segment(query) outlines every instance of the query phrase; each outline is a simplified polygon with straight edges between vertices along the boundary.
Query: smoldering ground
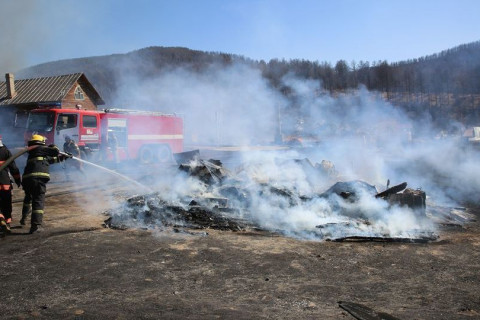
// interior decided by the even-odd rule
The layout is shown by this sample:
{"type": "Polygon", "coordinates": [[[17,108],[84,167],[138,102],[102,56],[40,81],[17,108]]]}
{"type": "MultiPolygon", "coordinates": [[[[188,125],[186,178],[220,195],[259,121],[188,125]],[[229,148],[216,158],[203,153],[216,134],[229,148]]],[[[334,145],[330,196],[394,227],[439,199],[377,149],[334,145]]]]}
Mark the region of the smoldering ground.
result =
{"type": "MultiPolygon", "coordinates": [[[[474,195],[478,189],[476,152],[463,147],[458,136],[440,140],[417,132],[420,127],[423,133],[432,131],[428,119],[411,119],[398,108],[386,102],[377,94],[361,88],[357,91],[332,95],[323,91],[319,82],[300,80],[291,75],[284,76],[282,86],[288,87],[288,95],[282,95],[265,80],[259,71],[244,65],[233,65],[227,66],[213,66],[199,73],[181,69],[172,69],[153,79],[141,81],[130,77],[124,78],[118,98],[118,104],[131,99],[142,101],[141,105],[155,111],[177,112],[184,116],[186,145],[237,146],[244,152],[237,152],[238,168],[228,168],[237,174],[236,186],[247,191],[250,197],[246,217],[265,229],[279,231],[296,237],[320,239],[326,235],[407,236],[411,230],[435,231],[435,224],[405,207],[391,206],[358,189],[359,200],[353,205],[334,196],[327,198],[318,196],[335,182],[324,177],[315,177],[294,161],[277,161],[309,158],[312,163],[318,163],[325,159],[334,163],[339,175],[335,179],[345,181],[362,180],[376,186],[378,191],[384,190],[388,179],[394,184],[407,181],[410,188],[424,190],[429,197],[428,201],[454,206],[467,201],[475,201],[474,195]],[[247,152],[252,145],[274,144],[277,133],[285,137],[294,136],[303,139],[301,147],[274,152],[247,152]],[[288,190],[291,195],[287,198],[265,189],[265,183],[277,189],[288,190]]],[[[167,179],[165,175],[159,175],[153,188],[160,191],[161,197],[169,201],[206,194],[216,196],[217,190],[182,174],[175,174],[167,179]]]]}

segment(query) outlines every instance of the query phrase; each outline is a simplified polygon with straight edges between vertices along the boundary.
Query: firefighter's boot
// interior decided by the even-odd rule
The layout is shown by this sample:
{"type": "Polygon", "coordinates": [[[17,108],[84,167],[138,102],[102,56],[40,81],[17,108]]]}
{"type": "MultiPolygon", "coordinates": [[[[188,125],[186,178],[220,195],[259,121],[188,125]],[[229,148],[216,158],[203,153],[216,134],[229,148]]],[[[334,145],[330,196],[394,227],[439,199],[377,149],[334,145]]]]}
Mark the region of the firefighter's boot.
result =
{"type": "Polygon", "coordinates": [[[7,233],[11,233],[11,229],[10,225],[12,220],[13,219],[9,218],[6,220],[6,225],[7,233]]]}
{"type": "Polygon", "coordinates": [[[41,226],[42,225],[32,224],[30,230],[29,229],[29,234],[38,233],[42,232],[43,230],[41,226]]]}
{"type": "Polygon", "coordinates": [[[7,223],[3,216],[1,216],[0,219],[0,237],[3,236],[4,236],[10,231],[7,223]]]}
{"type": "Polygon", "coordinates": [[[20,224],[23,225],[21,226],[26,225],[26,220],[29,215],[31,210],[30,203],[26,204],[24,204],[22,210],[22,218],[20,220],[20,224]]]}

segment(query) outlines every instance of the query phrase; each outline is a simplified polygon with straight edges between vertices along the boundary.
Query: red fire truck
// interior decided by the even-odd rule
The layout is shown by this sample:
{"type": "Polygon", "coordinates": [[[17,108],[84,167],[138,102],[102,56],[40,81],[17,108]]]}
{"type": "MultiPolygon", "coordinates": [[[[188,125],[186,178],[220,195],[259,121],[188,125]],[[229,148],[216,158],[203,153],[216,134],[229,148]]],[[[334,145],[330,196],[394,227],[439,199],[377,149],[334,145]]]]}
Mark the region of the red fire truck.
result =
{"type": "Polygon", "coordinates": [[[183,152],[183,120],[179,115],[144,111],[117,109],[106,109],[102,111],[75,109],[64,109],[46,108],[32,110],[29,115],[25,137],[26,142],[34,132],[47,137],[47,144],[55,144],[61,148],[67,136],[76,141],[81,150],[93,161],[98,160],[110,161],[115,158],[112,151],[116,151],[117,161],[136,160],[145,163],[166,162],[171,160],[172,153],[183,152]]]}

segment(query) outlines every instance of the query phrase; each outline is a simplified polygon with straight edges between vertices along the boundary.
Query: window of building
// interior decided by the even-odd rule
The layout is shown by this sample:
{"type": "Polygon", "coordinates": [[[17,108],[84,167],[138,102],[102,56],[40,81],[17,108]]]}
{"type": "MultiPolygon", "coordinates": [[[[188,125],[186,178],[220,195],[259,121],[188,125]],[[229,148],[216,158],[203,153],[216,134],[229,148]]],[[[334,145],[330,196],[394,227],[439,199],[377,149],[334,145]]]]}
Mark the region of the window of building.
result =
{"type": "Polygon", "coordinates": [[[84,94],[80,86],[77,86],[74,93],[74,96],[76,100],[84,100],[84,94]]]}
{"type": "Polygon", "coordinates": [[[88,128],[96,128],[97,126],[97,117],[95,116],[84,115],[82,118],[83,123],[83,127],[88,128]]]}

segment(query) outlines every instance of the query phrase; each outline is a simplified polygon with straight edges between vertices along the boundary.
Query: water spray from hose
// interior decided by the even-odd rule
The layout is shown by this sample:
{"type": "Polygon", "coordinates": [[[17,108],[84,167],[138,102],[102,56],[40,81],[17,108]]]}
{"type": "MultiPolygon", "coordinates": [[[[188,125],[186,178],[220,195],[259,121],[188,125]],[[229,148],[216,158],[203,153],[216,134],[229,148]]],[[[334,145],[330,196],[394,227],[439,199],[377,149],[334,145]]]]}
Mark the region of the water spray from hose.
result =
{"type": "Polygon", "coordinates": [[[115,171],[93,163],[73,156],[68,156],[73,160],[75,160],[85,164],[96,168],[116,176],[124,180],[131,182],[149,192],[153,192],[153,190],[146,186],[130,178],[115,171]]]}

